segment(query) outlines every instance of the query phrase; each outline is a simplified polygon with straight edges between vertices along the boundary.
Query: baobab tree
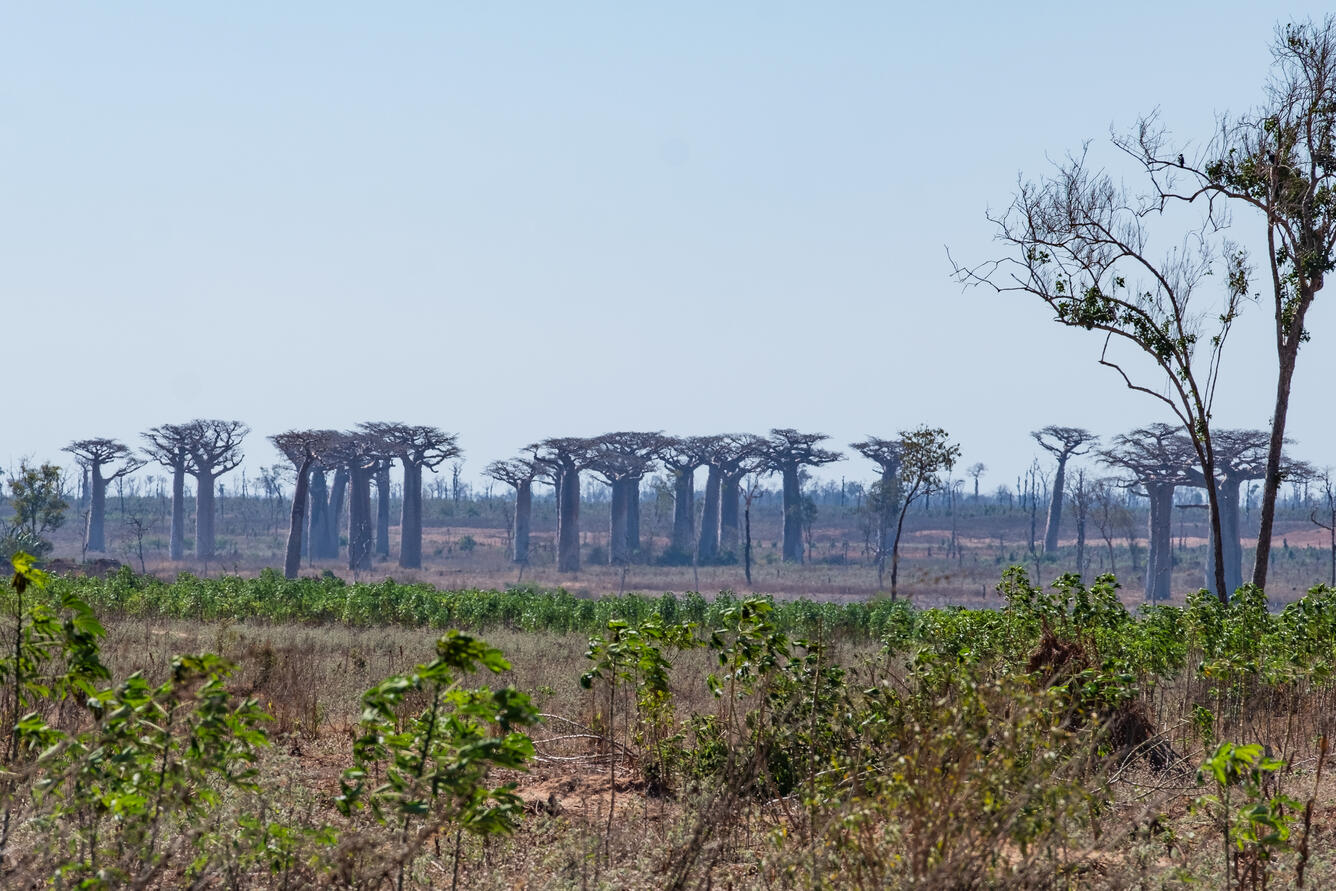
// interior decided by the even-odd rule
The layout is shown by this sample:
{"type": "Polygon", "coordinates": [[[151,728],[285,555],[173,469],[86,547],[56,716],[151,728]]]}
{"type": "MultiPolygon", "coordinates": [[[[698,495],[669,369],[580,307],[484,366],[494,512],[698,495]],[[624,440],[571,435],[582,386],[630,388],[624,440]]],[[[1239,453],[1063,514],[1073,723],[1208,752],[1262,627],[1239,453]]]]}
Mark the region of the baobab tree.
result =
{"type": "Polygon", "coordinates": [[[1098,442],[1098,437],[1084,428],[1049,425],[1030,434],[1042,448],[1054,455],[1057,465],[1053,479],[1044,538],[1044,555],[1056,554],[1063,503],[1065,499],[1065,479],[1067,464],[1071,458],[1085,454],[1092,450],[1098,442]]]}
{"type": "Polygon", "coordinates": [[[269,437],[274,446],[292,462],[296,473],[296,477],[284,565],[284,576],[288,579],[295,579],[299,571],[302,551],[303,529],[306,522],[306,510],[309,494],[312,471],[323,448],[339,434],[328,430],[291,430],[269,437]]]}
{"type": "Polygon", "coordinates": [[[198,560],[207,560],[213,557],[215,548],[214,496],[216,479],[238,467],[244,458],[240,445],[250,430],[243,422],[212,419],[197,419],[186,424],[186,446],[191,456],[186,471],[196,478],[196,530],[195,553],[198,560]]]}
{"type": "Polygon", "coordinates": [[[349,511],[348,542],[348,569],[355,571],[369,571],[372,566],[373,538],[373,521],[370,494],[372,479],[379,464],[388,458],[385,443],[380,437],[360,431],[342,433],[326,445],[323,455],[331,458],[347,471],[349,511]]]}
{"type": "MultiPolygon", "coordinates": [[[[422,523],[423,469],[432,469],[462,453],[457,443],[457,434],[447,433],[435,427],[375,422],[360,425],[360,429],[380,441],[386,452],[399,460],[403,469],[403,501],[401,513],[400,550],[398,565],[403,568],[422,568],[422,523]]],[[[388,506],[388,491],[384,498],[388,506]]]]}
{"type": "Polygon", "coordinates": [[[694,489],[695,470],[707,464],[709,456],[717,444],[717,437],[708,436],[668,437],[659,452],[659,459],[672,478],[674,495],[672,531],[669,554],[676,560],[694,560],[695,532],[694,489]]]}
{"type": "Polygon", "coordinates": [[[1134,483],[1143,487],[1150,504],[1148,537],[1149,545],[1145,584],[1145,598],[1151,602],[1170,599],[1172,577],[1172,515],[1174,490],[1178,487],[1193,484],[1194,475],[1190,470],[1193,464],[1191,447],[1175,427],[1160,422],[1115,437],[1110,448],[1099,451],[1100,461],[1129,473],[1134,483]]]}
{"type": "Polygon", "coordinates": [[[715,451],[715,461],[719,468],[720,499],[719,522],[719,548],[720,558],[725,560],[736,559],[739,551],[744,515],[742,507],[744,498],[742,484],[746,477],[759,474],[767,464],[763,447],[765,440],[752,434],[730,434],[725,437],[729,442],[729,449],[715,451]]]}
{"type": "Polygon", "coordinates": [[[72,442],[62,450],[73,454],[88,476],[89,480],[90,504],[85,533],[85,546],[88,551],[105,552],[105,534],[104,529],[106,488],[108,483],[126,476],[143,466],[146,462],[136,457],[128,446],[116,440],[107,438],[94,438],[72,442]],[[112,469],[107,465],[119,465],[112,469]]]}
{"type": "Polygon", "coordinates": [[[550,469],[557,490],[557,567],[559,572],[578,572],[580,568],[579,531],[580,487],[580,472],[590,465],[596,453],[595,442],[589,438],[559,437],[544,440],[529,447],[540,464],[550,469]]]}
{"type": "Polygon", "coordinates": [[[697,546],[697,560],[701,563],[717,563],[736,553],[738,508],[740,495],[740,481],[750,468],[748,458],[755,458],[755,437],[747,434],[723,434],[712,438],[706,453],[707,478],[704,491],[700,528],[697,546]]]}
{"type": "Polygon", "coordinates": [[[165,424],[140,434],[149,443],[143,450],[151,459],[172,471],[170,532],[169,537],[169,558],[175,562],[184,559],[184,478],[190,471],[192,458],[188,445],[191,439],[189,424],[165,424]]]}
{"type": "Polygon", "coordinates": [[[661,432],[612,432],[593,439],[594,450],[589,468],[607,483],[611,490],[609,560],[613,565],[626,565],[640,551],[639,513],[641,480],[652,469],[666,439],[661,432]]]}
{"type": "Polygon", "coordinates": [[[879,479],[869,496],[877,518],[878,526],[876,557],[879,588],[883,586],[887,555],[891,552],[893,519],[899,514],[902,496],[899,475],[904,447],[901,441],[870,436],[849,446],[877,465],[880,472],[879,479]]]}
{"type": "Polygon", "coordinates": [[[529,544],[532,509],[532,484],[542,471],[532,459],[517,458],[512,460],[491,462],[484,470],[484,475],[512,486],[515,490],[515,505],[512,523],[512,562],[523,566],[529,563],[529,544]]]}
{"type": "Polygon", "coordinates": [[[824,433],[802,433],[792,428],[774,428],[764,442],[763,449],[768,469],[781,475],[783,498],[783,546],[782,557],[785,562],[803,563],[803,508],[799,474],[803,468],[820,466],[844,459],[839,453],[818,447],[817,443],[830,438],[824,433]]]}
{"type": "Polygon", "coordinates": [[[899,483],[902,495],[891,551],[891,598],[897,598],[899,547],[906,513],[914,501],[942,487],[941,472],[950,470],[960,455],[959,446],[949,441],[949,436],[944,429],[921,426],[912,431],[901,431],[899,435],[900,451],[899,483]]]}

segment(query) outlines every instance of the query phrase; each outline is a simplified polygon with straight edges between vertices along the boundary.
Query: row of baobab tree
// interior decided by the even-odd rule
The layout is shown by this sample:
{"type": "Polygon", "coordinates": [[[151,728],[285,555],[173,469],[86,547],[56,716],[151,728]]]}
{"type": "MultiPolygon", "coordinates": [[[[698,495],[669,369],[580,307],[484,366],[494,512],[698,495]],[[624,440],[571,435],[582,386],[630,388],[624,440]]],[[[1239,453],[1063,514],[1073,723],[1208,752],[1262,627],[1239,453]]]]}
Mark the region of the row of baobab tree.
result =
{"type": "MultiPolygon", "coordinates": [[[[611,489],[608,562],[624,566],[643,558],[640,512],[642,479],[655,471],[665,471],[673,486],[673,517],[666,559],[701,565],[742,559],[750,578],[750,507],[765,474],[780,475],[783,506],[782,558],[787,562],[803,561],[802,471],[843,460],[839,452],[823,447],[826,435],[775,427],[768,435],[738,434],[671,436],[658,432],[619,431],[593,437],[554,437],[525,446],[518,457],[489,463],[483,473],[515,489],[510,558],[521,566],[529,563],[533,488],[536,482],[553,487],[557,507],[556,558],[559,572],[579,572],[581,474],[590,474],[611,489]],[[707,470],[701,506],[696,505],[696,473],[707,470]]],[[[398,565],[411,570],[422,567],[423,473],[460,454],[457,435],[429,426],[368,421],[352,430],[292,430],[269,437],[292,464],[296,477],[284,569],[286,577],[296,577],[302,557],[336,560],[340,553],[341,517],[347,504],[348,567],[353,570],[371,570],[373,556],[390,557],[390,471],[397,463],[403,476],[398,565]]],[[[241,422],[199,419],[145,430],[141,453],[111,438],[80,440],[66,447],[84,469],[90,500],[84,543],[92,551],[105,550],[104,518],[107,485],[154,460],[172,471],[169,558],[184,557],[185,476],[196,479],[195,558],[206,562],[214,555],[214,500],[216,480],[240,465],[247,426],[241,422]]],[[[1168,598],[1171,571],[1170,529],[1174,490],[1181,487],[1206,487],[1190,440],[1174,427],[1157,423],[1114,438],[1109,448],[1100,449],[1098,437],[1084,428],[1050,425],[1031,434],[1057,460],[1044,537],[1044,553],[1056,553],[1064,503],[1075,504],[1078,555],[1085,540],[1084,476],[1071,494],[1066,483],[1070,460],[1093,452],[1149,501],[1147,599],[1168,598]]],[[[951,469],[960,453],[943,430],[921,427],[890,439],[870,437],[849,446],[877,466],[880,478],[868,489],[869,504],[879,520],[874,553],[881,587],[889,561],[891,592],[897,588],[899,547],[906,511],[915,500],[942,487],[941,473],[951,469]]],[[[1219,547],[1231,592],[1242,583],[1242,552],[1239,536],[1240,484],[1264,477],[1269,439],[1264,430],[1218,430],[1216,487],[1220,504],[1221,535],[1211,537],[1210,561],[1219,547]]],[[[1305,465],[1285,459],[1289,475],[1309,472],[1305,465]]]]}
{"type": "MultiPolygon", "coordinates": [[[[552,485],[557,505],[556,564],[560,572],[579,572],[581,474],[592,474],[612,490],[608,560],[617,566],[634,562],[643,554],[640,524],[640,486],[645,476],[662,468],[673,482],[674,504],[669,556],[686,562],[708,564],[743,556],[750,576],[750,507],[763,475],[778,474],[782,481],[783,514],[782,557],[787,562],[803,561],[802,471],[844,459],[840,453],[821,446],[829,436],[776,427],[768,435],[728,434],[682,437],[656,432],[623,431],[588,437],[554,437],[526,446],[516,458],[489,463],[484,474],[515,488],[511,559],[520,564],[529,563],[533,484],[552,485]],[[695,476],[706,468],[703,504],[697,517],[695,476]]],[[[353,570],[370,570],[374,554],[390,556],[390,469],[398,463],[403,476],[398,566],[411,569],[422,567],[422,473],[460,454],[457,435],[429,426],[368,421],[349,431],[322,429],[291,430],[269,437],[292,464],[296,478],[284,569],[286,577],[296,577],[303,555],[331,560],[340,554],[340,517],[347,502],[348,567],[353,570]],[[377,488],[376,516],[372,516],[371,486],[377,488]]],[[[214,556],[214,498],[216,481],[242,463],[242,443],[250,428],[238,421],[199,419],[145,430],[141,452],[108,437],[82,440],[67,445],[84,472],[90,499],[84,546],[93,551],[105,550],[104,520],[107,485],[154,460],[172,472],[169,558],[184,558],[185,477],[196,479],[195,558],[205,562],[214,556]]],[[[880,578],[890,555],[892,587],[896,584],[899,538],[908,504],[939,486],[938,473],[951,467],[960,453],[942,430],[922,427],[893,439],[871,437],[850,446],[879,466],[880,478],[871,491],[879,507],[878,564],[880,578]]]]}

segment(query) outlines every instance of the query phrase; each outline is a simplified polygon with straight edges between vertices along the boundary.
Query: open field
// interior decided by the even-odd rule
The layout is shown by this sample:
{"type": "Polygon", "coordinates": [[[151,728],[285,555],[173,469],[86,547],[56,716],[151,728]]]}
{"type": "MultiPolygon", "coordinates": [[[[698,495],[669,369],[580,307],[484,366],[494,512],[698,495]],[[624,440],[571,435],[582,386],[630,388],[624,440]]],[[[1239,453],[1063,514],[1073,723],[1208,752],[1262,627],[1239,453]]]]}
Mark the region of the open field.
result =
{"type": "MultiPolygon", "coordinates": [[[[86,750],[60,742],[38,759],[21,746],[5,800],[15,819],[6,862],[8,887],[41,886],[62,863],[69,881],[104,874],[88,887],[118,886],[118,869],[160,887],[427,887],[687,888],[856,887],[1177,888],[1222,886],[1228,869],[1238,887],[1328,887],[1336,878],[1336,785],[1326,762],[1336,691],[1332,683],[1336,595],[1322,590],[1278,614],[1254,596],[1226,608],[1209,599],[1130,615],[1107,585],[1039,590],[1014,573],[1004,578],[996,610],[917,609],[902,603],[673,597],[585,599],[529,587],[508,592],[436,591],[425,586],[228,578],[161,583],[123,571],[107,579],[53,579],[39,602],[81,597],[105,620],[99,655],[112,680],[93,685],[128,703],[125,679],[142,672],[177,744],[152,749],[149,782],[97,767],[98,785],[34,795],[50,773],[87,773],[130,742],[107,729],[125,710],[91,712],[53,686],[29,702],[53,729],[103,744],[86,750]],[[437,798],[409,780],[422,809],[396,810],[403,797],[383,797],[384,823],[364,809],[339,810],[353,766],[366,765],[373,799],[391,763],[367,757],[367,690],[384,690],[384,678],[430,676],[434,644],[447,626],[477,633],[510,660],[503,671],[451,672],[463,689],[523,693],[537,723],[511,725],[533,745],[518,765],[488,767],[475,777],[484,798],[461,798],[462,728],[499,739],[496,722],[468,723],[469,698],[440,700],[442,713],[432,759],[400,761],[400,777],[430,762],[445,785],[437,798]],[[208,702],[225,702],[222,737],[240,730],[250,707],[270,716],[255,724],[269,742],[189,750],[208,702]],[[213,652],[237,666],[210,701],[206,687],[183,686],[179,653],[213,652]],[[151,801],[179,767],[191,797],[165,800],[147,816],[122,790],[151,801]],[[124,832],[148,832],[156,841],[128,863],[116,853],[124,832]],[[186,769],[206,755],[231,763],[231,774],[186,769]],[[63,829],[39,829],[54,808],[63,829]],[[496,808],[496,825],[479,818],[479,806],[496,808]],[[505,782],[519,799],[506,808],[505,782]],[[239,766],[256,772],[239,784],[239,766]]],[[[414,688],[389,726],[420,746],[432,697],[414,688]]],[[[0,713],[8,729],[18,714],[11,693],[0,713]]],[[[70,670],[68,654],[45,673],[70,670]]]]}

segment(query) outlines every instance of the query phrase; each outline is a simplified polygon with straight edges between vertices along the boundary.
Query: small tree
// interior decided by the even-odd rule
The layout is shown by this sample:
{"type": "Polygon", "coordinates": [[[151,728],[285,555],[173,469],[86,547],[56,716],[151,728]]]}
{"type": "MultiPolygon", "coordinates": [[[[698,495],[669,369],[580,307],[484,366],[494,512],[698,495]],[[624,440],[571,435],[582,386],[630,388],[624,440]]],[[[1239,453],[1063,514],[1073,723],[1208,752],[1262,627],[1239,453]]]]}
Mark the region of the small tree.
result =
{"type": "Polygon", "coordinates": [[[900,477],[903,497],[898,516],[891,552],[891,598],[897,599],[899,549],[905,516],[911,504],[918,499],[942,487],[942,482],[939,474],[952,468],[960,453],[959,446],[950,442],[945,429],[922,426],[912,431],[900,431],[901,453],[900,477]]]}
{"type": "Polygon", "coordinates": [[[68,504],[64,498],[64,478],[60,467],[49,463],[32,467],[25,458],[16,472],[11,473],[7,481],[11,503],[14,513],[1,545],[6,560],[21,550],[41,557],[50,551],[53,545],[43,537],[63,525],[68,504]]]}

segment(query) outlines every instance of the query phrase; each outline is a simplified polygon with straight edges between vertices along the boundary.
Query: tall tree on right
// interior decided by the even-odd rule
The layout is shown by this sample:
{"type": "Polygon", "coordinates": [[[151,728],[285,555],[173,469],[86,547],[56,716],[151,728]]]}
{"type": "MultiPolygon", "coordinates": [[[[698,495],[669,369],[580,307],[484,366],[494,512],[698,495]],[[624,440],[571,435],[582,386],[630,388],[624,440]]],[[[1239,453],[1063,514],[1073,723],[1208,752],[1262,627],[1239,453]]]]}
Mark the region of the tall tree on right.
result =
{"type": "Polygon", "coordinates": [[[785,562],[803,563],[803,510],[799,471],[806,467],[816,467],[844,459],[840,453],[818,447],[818,443],[830,438],[824,433],[802,433],[792,428],[774,428],[762,447],[770,470],[781,474],[783,501],[783,544],[782,557],[785,562]]]}
{"type": "Polygon", "coordinates": [[[1336,145],[1336,17],[1328,16],[1319,23],[1310,21],[1279,26],[1272,43],[1273,67],[1262,106],[1235,117],[1221,117],[1216,138],[1194,155],[1191,147],[1173,144],[1154,114],[1142,119],[1133,133],[1118,143],[1143,166],[1156,186],[1161,207],[1171,201],[1204,205],[1211,222],[1226,223],[1232,208],[1246,208],[1257,214],[1264,226],[1278,368],[1252,583],[1265,588],[1277,497],[1283,476],[1283,455],[1288,409],[1299,349],[1309,338],[1306,316],[1336,263],[1336,145]]]}
{"type": "Polygon", "coordinates": [[[1057,465],[1053,480],[1044,541],[1044,555],[1056,554],[1065,490],[1065,480],[1067,464],[1070,458],[1086,454],[1098,443],[1098,436],[1082,428],[1050,425],[1030,433],[1040,446],[1054,455],[1057,465]]]}

